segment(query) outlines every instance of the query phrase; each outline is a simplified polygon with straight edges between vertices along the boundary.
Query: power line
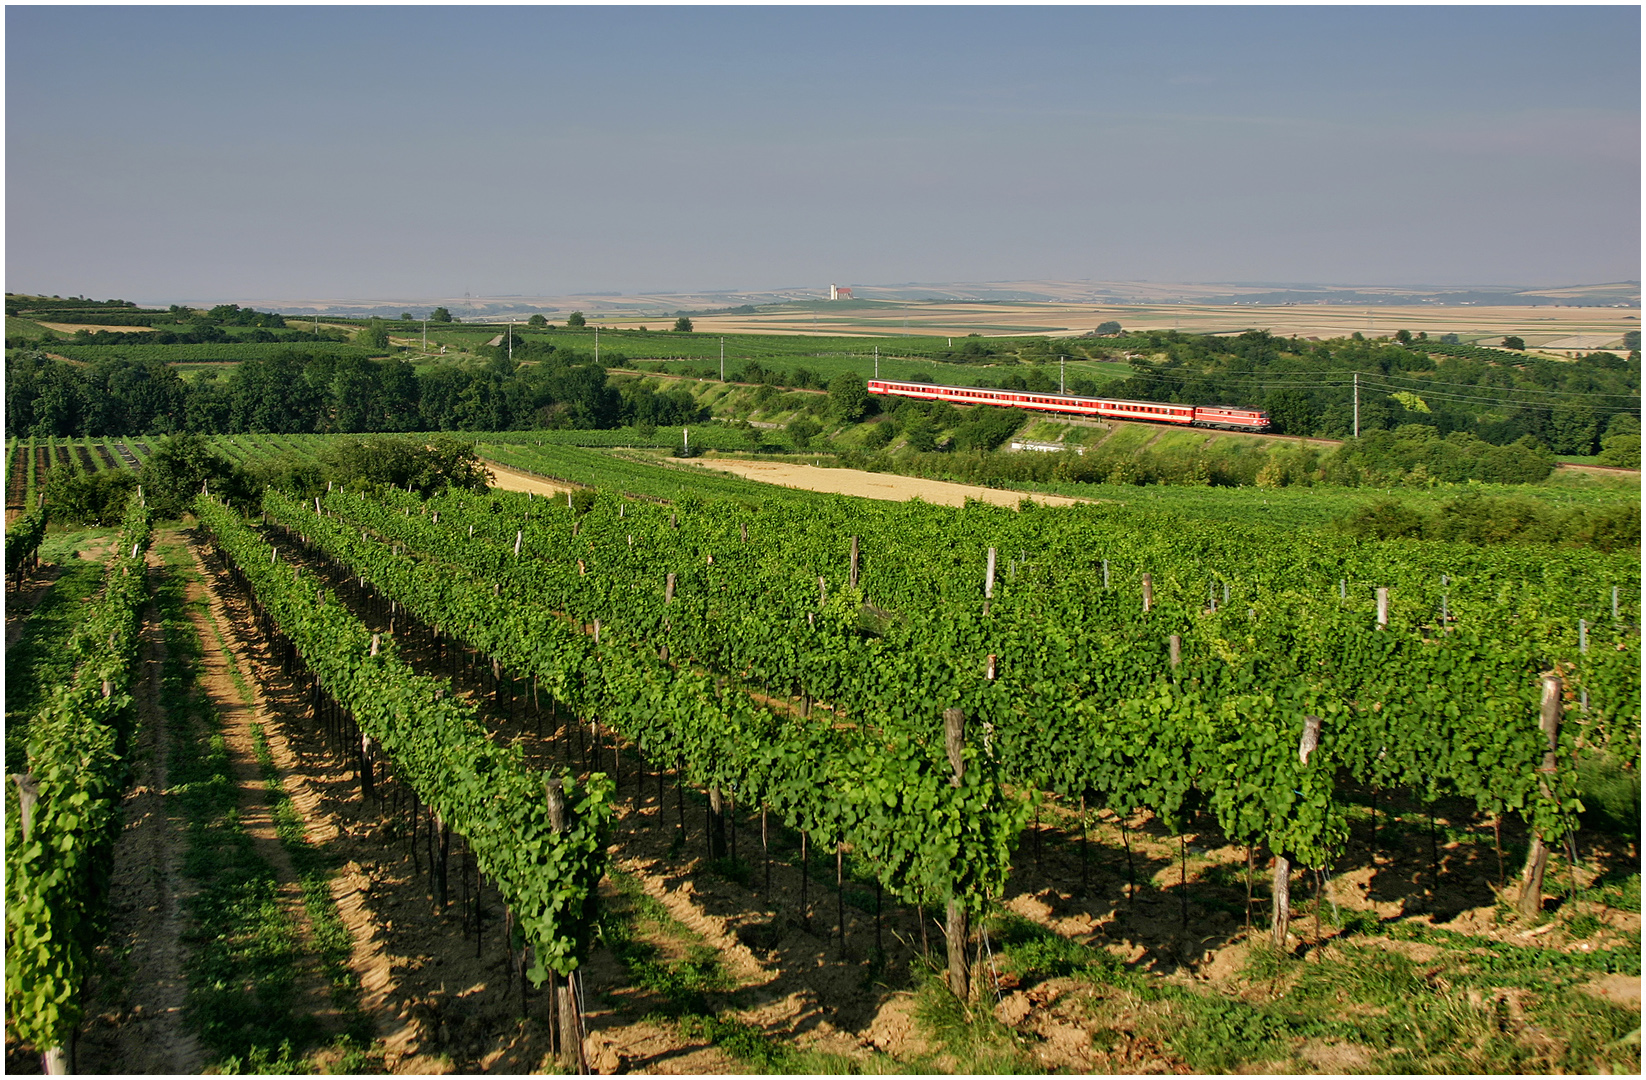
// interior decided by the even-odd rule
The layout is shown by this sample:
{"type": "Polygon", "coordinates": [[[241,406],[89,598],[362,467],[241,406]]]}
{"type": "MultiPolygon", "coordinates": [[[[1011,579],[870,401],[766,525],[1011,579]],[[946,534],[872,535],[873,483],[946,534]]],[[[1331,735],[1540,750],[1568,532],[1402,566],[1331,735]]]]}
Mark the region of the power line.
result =
{"type": "MultiPolygon", "coordinates": [[[[1433,389],[1439,387],[1481,391],[1500,390],[1506,395],[1521,394],[1545,395],[1554,400],[1518,399],[1509,396],[1486,398],[1475,395],[1473,399],[1525,404],[1551,405],[1574,399],[1609,399],[1613,401],[1639,401],[1639,394],[1549,390],[1533,387],[1483,387],[1402,376],[1389,376],[1378,373],[1355,372],[1254,374],[1250,373],[1197,373],[1169,374],[1149,372],[1136,372],[1114,381],[1133,379],[1163,383],[1185,384],[1200,381],[1246,386],[1317,389],[1351,388],[1356,374],[1362,379],[1389,382],[1399,378],[1412,385],[1394,385],[1392,389],[1398,391],[1424,392],[1426,396],[1451,396],[1448,391],[1433,389]]],[[[1457,395],[1460,400],[1467,399],[1468,395],[1457,395]]]]}
{"type": "Polygon", "coordinates": [[[1440,386],[1471,390],[1501,389],[1518,393],[1534,393],[1568,397],[1615,397],[1638,399],[1640,393],[1613,393],[1574,391],[1546,390],[1538,387],[1500,387],[1477,384],[1460,384],[1401,375],[1387,375],[1375,373],[1362,373],[1364,377],[1389,380],[1400,379],[1426,386],[1440,386]]]}
{"type": "MultiPolygon", "coordinates": [[[[1509,398],[1494,398],[1466,395],[1459,395],[1442,392],[1433,392],[1420,395],[1407,388],[1400,387],[1378,386],[1367,383],[1361,385],[1387,393],[1411,393],[1426,400],[1445,401],[1473,404],[1500,405],[1546,408],[1565,403],[1559,402],[1520,400],[1509,398]]],[[[1628,412],[1639,412],[1638,402],[1633,409],[1614,406],[1606,406],[1613,411],[1628,412]]]]}

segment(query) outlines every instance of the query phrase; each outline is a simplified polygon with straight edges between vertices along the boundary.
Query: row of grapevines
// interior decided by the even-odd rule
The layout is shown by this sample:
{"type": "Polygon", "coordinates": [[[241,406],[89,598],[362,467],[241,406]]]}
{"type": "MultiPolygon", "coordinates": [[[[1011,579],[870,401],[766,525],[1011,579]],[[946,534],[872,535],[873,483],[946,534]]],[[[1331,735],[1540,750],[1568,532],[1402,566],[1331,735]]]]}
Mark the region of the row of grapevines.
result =
{"type": "Polygon", "coordinates": [[[1004,794],[997,761],[986,740],[971,739],[963,750],[964,782],[954,786],[940,717],[946,702],[932,702],[923,726],[908,724],[895,733],[818,723],[761,709],[738,688],[660,656],[656,639],[603,630],[597,642],[584,626],[522,595],[502,596],[487,579],[441,561],[404,554],[304,505],[270,491],[263,504],[270,518],[440,631],[453,635],[515,672],[532,676],[559,701],[618,730],[657,762],[677,762],[694,784],[733,792],[744,805],[762,803],[788,824],[826,845],[849,844],[893,894],[909,902],[930,904],[955,899],[975,911],[1003,888],[1011,846],[1027,817],[1026,803],[1004,794]]]}
{"type": "MultiPolygon", "coordinates": [[[[1112,589],[1070,590],[1025,566],[1026,603],[1012,604],[1005,589],[987,619],[969,597],[957,612],[942,605],[905,612],[890,635],[871,638],[840,618],[819,622],[816,580],[785,572],[804,552],[804,529],[772,530],[771,514],[757,515],[756,530],[781,537],[785,559],[772,564],[729,536],[707,554],[705,538],[687,526],[663,527],[664,512],[629,506],[621,518],[596,512],[577,520],[539,501],[536,516],[492,511],[499,501],[447,500],[389,508],[355,496],[334,495],[328,505],[357,522],[486,575],[506,594],[531,596],[583,620],[602,618],[613,632],[664,643],[724,674],[757,672],[859,712],[897,722],[917,703],[958,700],[993,729],[1012,778],[1064,794],[1105,796],[1117,810],[1145,804],[1171,819],[1191,785],[1217,803],[1221,758],[1242,755],[1243,728],[1204,731],[1213,758],[1191,752],[1149,768],[1125,748],[1179,741],[1186,725],[1170,706],[1157,708],[1149,725],[1137,726],[1139,702],[1175,700],[1170,688],[1188,686],[1213,702],[1235,697],[1234,717],[1264,710],[1278,685],[1300,683],[1340,711],[1326,735],[1327,756],[1359,782],[1469,795],[1490,813],[1533,808],[1544,742],[1536,726],[1537,679],[1547,642],[1493,616],[1490,607],[1470,612],[1469,625],[1430,634],[1377,630],[1370,619],[1333,599],[1302,614],[1262,599],[1263,612],[1226,603],[1217,612],[1181,604],[1157,607],[1148,617],[1112,589]],[[1093,742],[1104,718],[1131,710],[1124,734],[1093,742]],[[1183,668],[1170,671],[1164,637],[1176,630],[1183,638],[1183,668]],[[658,570],[678,568],[675,598],[665,611],[658,570]],[[1044,596],[1081,598],[1083,607],[1046,616],[1044,596]],[[1000,678],[984,678],[984,657],[995,654],[1000,678]],[[524,557],[516,557],[504,537],[520,541],[524,557]],[[608,534],[628,529],[622,545],[608,534]]],[[[1573,806],[1557,795],[1538,812],[1553,827],[1573,806]]],[[[834,599],[853,610],[860,599],[836,581],[834,599]]],[[[1282,725],[1296,737],[1305,713],[1294,709],[1282,725]]]]}
{"type": "Polygon", "coordinates": [[[196,500],[196,514],[248,584],[262,609],[292,644],[329,694],[353,715],[360,728],[382,748],[396,772],[446,824],[465,836],[482,872],[497,882],[536,958],[529,975],[539,984],[551,970],[563,976],[576,969],[589,952],[597,887],[606,863],[602,835],[611,813],[612,783],[597,773],[578,786],[570,776],[535,772],[525,767],[519,750],[492,743],[470,704],[451,696],[442,681],[416,675],[396,654],[391,641],[373,656],[371,632],[340,604],[273,557],[275,553],[237,513],[203,496],[196,500]],[[563,831],[553,828],[546,793],[548,785],[563,785],[567,812],[563,831]]]}
{"type": "MultiPolygon", "coordinates": [[[[1334,756],[1324,752],[1305,765],[1274,750],[1290,737],[1293,746],[1304,709],[1293,694],[1247,694],[1233,708],[1211,708],[1197,679],[1173,680],[1163,675],[1168,663],[1163,641],[1156,657],[1129,638],[1116,637],[1106,685],[1085,696],[1065,697],[1040,678],[1018,687],[1011,679],[986,680],[981,667],[944,685],[930,675],[938,666],[926,655],[900,667],[894,649],[877,653],[880,664],[902,678],[886,682],[882,699],[852,702],[886,737],[919,729],[923,702],[957,703],[979,720],[1012,779],[1069,794],[1095,796],[1121,811],[1147,806],[1169,822],[1178,823],[1194,785],[1236,771],[1247,785],[1261,775],[1278,800],[1232,808],[1228,827],[1318,860],[1342,829],[1343,813],[1331,801],[1334,756]],[[1013,700],[1045,705],[1045,716],[1026,716],[1012,708],[1013,700]],[[1299,788],[1315,790],[1312,800],[1292,800],[1299,788]],[[1104,713],[1093,709],[1100,700],[1111,705],[1104,713]],[[1135,675],[1123,687],[1119,675],[1135,675]]],[[[678,657],[700,641],[676,628],[725,626],[724,591],[695,602],[680,591],[666,610],[654,588],[631,589],[593,616],[610,619],[601,632],[609,638],[667,643],[678,657]]],[[[847,586],[838,587],[834,601],[782,630],[772,645],[804,639],[802,664],[823,664],[863,641],[855,620],[860,601],[847,586]]],[[[372,524],[403,539],[436,543],[449,558],[469,558],[482,573],[488,548],[458,529],[456,542],[439,544],[452,530],[411,514],[407,505],[401,515],[379,513],[372,524]]],[[[531,561],[504,557],[490,579],[504,598],[567,599],[568,592],[553,574],[526,578],[531,561]]],[[[351,507],[358,522],[372,503],[340,495],[331,504],[351,507]]],[[[303,511],[295,523],[305,530],[327,529],[329,522],[303,511]]],[[[596,580],[603,575],[573,573],[572,582],[596,580]]]]}
{"type": "Polygon", "coordinates": [[[7,527],[5,538],[5,563],[7,576],[15,574],[25,563],[34,558],[44,537],[47,523],[47,511],[43,505],[30,511],[7,527]]]}
{"type": "Polygon", "coordinates": [[[128,505],[100,595],[84,614],[67,646],[75,660],[72,682],[60,688],[28,727],[28,772],[22,782],[35,794],[25,834],[20,794],[8,791],[6,862],[6,993],[8,1016],[18,1039],[45,1051],[65,1046],[83,1011],[79,998],[95,943],[95,914],[106,898],[113,843],[118,832],[118,807],[127,774],[127,756],[143,607],[147,596],[144,557],[151,523],[141,501],[134,498],[128,505]]]}

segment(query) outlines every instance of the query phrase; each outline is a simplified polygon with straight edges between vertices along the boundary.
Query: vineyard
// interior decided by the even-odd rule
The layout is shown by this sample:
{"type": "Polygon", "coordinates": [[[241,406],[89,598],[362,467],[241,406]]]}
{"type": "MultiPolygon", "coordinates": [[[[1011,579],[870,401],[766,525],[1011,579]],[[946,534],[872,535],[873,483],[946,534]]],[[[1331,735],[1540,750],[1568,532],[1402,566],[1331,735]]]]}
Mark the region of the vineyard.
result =
{"type": "MultiPolygon", "coordinates": [[[[172,872],[198,894],[182,911],[207,937],[181,938],[180,997],[153,1068],[420,1070],[653,1070],[676,1055],[685,1071],[1045,1070],[1577,1071],[1638,1069],[1638,1006],[1595,993],[1639,976],[1637,853],[1628,825],[1597,828],[1596,770],[1639,784],[1639,555],[1568,548],[1361,540],[1105,504],[1054,508],[896,504],[787,490],[530,431],[486,436],[487,458],[576,489],[562,499],[506,492],[265,491],[249,516],[205,492],[148,557],[149,515],[134,497],[63,648],[23,639],[46,703],[13,720],[8,795],[8,1036],[53,1072],[117,1061],[133,1021],[112,1022],[101,935],[128,927],[119,805],[149,711],[170,711],[167,767],[200,783],[168,795],[193,831],[172,872]],[[162,612],[168,688],[145,698],[136,643],[146,605],[162,612]],[[214,736],[212,694],[257,704],[238,781],[232,732],[214,736]],[[305,1019],[302,985],[334,1005],[305,1019]],[[274,815],[262,849],[256,806],[274,815]],[[279,900],[283,873],[301,902],[279,900]]],[[[154,452],[151,440],[17,439],[8,441],[8,578],[21,598],[58,558],[39,497],[49,468],[134,468],[154,452]]],[[[235,464],[325,459],[328,437],[249,434],[213,440],[235,464]]]]}
{"type": "Polygon", "coordinates": [[[311,356],[366,358],[379,351],[358,345],[324,342],[243,342],[230,341],[218,343],[177,344],[51,344],[51,351],[73,360],[91,363],[112,358],[120,358],[139,363],[155,361],[166,363],[234,363],[281,356],[299,351],[311,356]]]}

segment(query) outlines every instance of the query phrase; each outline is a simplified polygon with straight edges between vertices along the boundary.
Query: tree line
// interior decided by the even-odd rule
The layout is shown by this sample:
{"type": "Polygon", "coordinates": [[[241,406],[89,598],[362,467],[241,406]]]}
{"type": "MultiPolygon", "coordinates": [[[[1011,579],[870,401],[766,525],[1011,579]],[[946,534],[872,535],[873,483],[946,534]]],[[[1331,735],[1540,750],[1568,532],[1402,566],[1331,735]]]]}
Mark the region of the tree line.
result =
{"type": "Polygon", "coordinates": [[[83,365],[62,362],[35,350],[12,350],[6,362],[6,423],[8,433],[38,436],[121,436],[183,432],[341,433],[521,430],[543,428],[601,429],[631,424],[661,426],[701,422],[708,415],[684,390],[655,392],[636,380],[612,386],[603,367],[573,350],[527,355],[535,360],[528,364],[501,355],[478,367],[439,366],[423,371],[398,358],[371,359],[310,353],[296,348],[268,358],[246,361],[223,373],[208,369],[187,381],[163,361],[110,358],[83,365]]]}

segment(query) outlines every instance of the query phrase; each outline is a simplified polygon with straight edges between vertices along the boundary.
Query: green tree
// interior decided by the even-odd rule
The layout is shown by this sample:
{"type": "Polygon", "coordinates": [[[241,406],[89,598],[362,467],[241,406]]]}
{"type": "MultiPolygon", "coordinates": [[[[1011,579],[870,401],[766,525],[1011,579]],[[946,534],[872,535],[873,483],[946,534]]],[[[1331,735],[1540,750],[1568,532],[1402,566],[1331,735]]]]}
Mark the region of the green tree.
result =
{"type": "Polygon", "coordinates": [[[403,322],[409,322],[414,321],[410,312],[402,312],[399,317],[399,320],[403,322]]]}
{"type": "Polygon", "coordinates": [[[680,316],[675,321],[673,328],[673,332],[689,333],[693,332],[694,327],[691,319],[685,316],[680,316]]]}
{"type": "Polygon", "coordinates": [[[1122,331],[1122,326],[1118,321],[1110,320],[1099,324],[1095,331],[1095,334],[1109,336],[1119,335],[1122,331]]]}
{"type": "Polygon", "coordinates": [[[1640,468],[1641,426],[1639,417],[1624,413],[1613,414],[1607,425],[1605,437],[1600,441],[1600,464],[1622,467],[1640,468]]]}
{"type": "Polygon", "coordinates": [[[87,472],[77,467],[70,469],[54,469],[49,472],[45,487],[45,496],[53,521],[93,525],[116,525],[120,523],[128,496],[137,485],[137,474],[127,469],[110,469],[100,472],[87,472]]]}
{"type": "Polygon", "coordinates": [[[868,413],[872,399],[867,390],[866,383],[861,375],[851,372],[843,372],[831,381],[828,392],[833,406],[842,421],[846,423],[857,423],[868,413]]]}
{"type": "Polygon", "coordinates": [[[1502,345],[1504,348],[1518,351],[1524,351],[1526,347],[1524,340],[1520,337],[1516,336],[1508,336],[1502,339],[1502,345]]]}
{"type": "Polygon", "coordinates": [[[1398,330],[1395,335],[1395,340],[1401,344],[1410,344],[1412,340],[1412,335],[1410,331],[1403,328],[1398,330]]]}
{"type": "Polygon", "coordinates": [[[381,436],[339,440],[328,447],[322,457],[328,478],[357,489],[387,486],[405,490],[409,484],[413,492],[427,497],[451,487],[474,491],[484,490],[490,478],[471,443],[448,435],[427,436],[381,436]]]}
{"type": "Polygon", "coordinates": [[[1586,404],[1565,403],[1552,409],[1549,441],[1551,449],[1558,454],[1585,456],[1598,453],[1601,418],[1586,404]]]}
{"type": "Polygon", "coordinates": [[[922,413],[917,412],[902,424],[907,447],[914,451],[924,453],[934,451],[936,444],[934,427],[931,420],[922,413]]]}
{"type": "Polygon", "coordinates": [[[580,311],[573,311],[568,316],[566,320],[566,324],[568,328],[583,328],[586,324],[586,320],[584,314],[580,311]]]}
{"type": "Polygon", "coordinates": [[[429,317],[430,321],[438,323],[451,323],[453,319],[449,311],[446,307],[443,306],[434,308],[429,317]]]}
{"type": "Polygon", "coordinates": [[[814,421],[806,417],[802,417],[790,422],[787,426],[788,438],[797,451],[806,451],[810,445],[811,440],[821,433],[821,427],[814,421]]]}
{"type": "Polygon", "coordinates": [[[1306,392],[1292,387],[1273,391],[1264,399],[1263,407],[1269,414],[1274,434],[1308,435],[1314,431],[1315,413],[1311,400],[1306,392]]]}
{"type": "Polygon", "coordinates": [[[548,326],[546,317],[540,313],[534,313],[527,321],[527,326],[537,328],[548,326]]]}
{"type": "Polygon", "coordinates": [[[356,343],[374,349],[386,349],[390,346],[386,327],[382,319],[374,317],[356,335],[356,343]]]}
{"type": "Polygon", "coordinates": [[[1601,442],[1601,450],[1599,456],[1599,464],[1628,468],[1639,468],[1641,459],[1641,437],[1638,431],[1631,433],[1607,435],[1601,442]]]}
{"type": "Polygon", "coordinates": [[[239,505],[249,505],[252,491],[251,483],[244,471],[220,456],[204,436],[192,433],[172,436],[161,443],[143,464],[137,478],[149,507],[161,518],[180,518],[203,486],[239,505]]]}

